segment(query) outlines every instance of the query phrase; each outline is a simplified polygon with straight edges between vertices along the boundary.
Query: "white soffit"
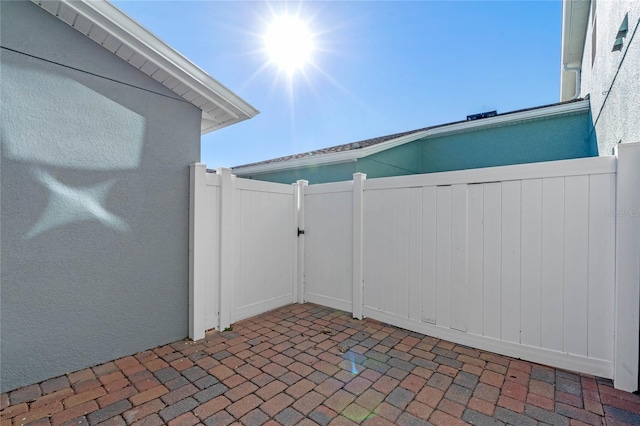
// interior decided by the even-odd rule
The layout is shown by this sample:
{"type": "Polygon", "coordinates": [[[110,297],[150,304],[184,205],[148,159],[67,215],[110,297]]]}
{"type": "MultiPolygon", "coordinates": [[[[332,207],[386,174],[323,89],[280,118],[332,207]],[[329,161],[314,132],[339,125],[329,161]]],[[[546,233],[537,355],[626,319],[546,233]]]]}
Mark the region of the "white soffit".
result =
{"type": "Polygon", "coordinates": [[[561,65],[561,93],[560,100],[565,101],[570,99],[576,94],[576,76],[574,72],[564,70],[564,66],[575,68],[581,68],[585,41],[591,4],[591,0],[563,0],[562,9],[562,42],[561,65]]]}
{"type": "Polygon", "coordinates": [[[30,0],[36,4],[82,33],[165,86],[198,108],[202,111],[201,133],[204,134],[253,117],[260,112],[208,74],[106,0],[30,0]]]}
{"type": "Polygon", "coordinates": [[[250,166],[233,168],[233,173],[239,176],[285,170],[314,165],[343,163],[352,161],[414,141],[425,138],[472,131],[487,128],[513,124],[531,120],[587,111],[589,110],[589,99],[511,113],[507,113],[493,117],[450,124],[421,131],[362,148],[310,156],[277,162],[257,164],[250,166]]]}

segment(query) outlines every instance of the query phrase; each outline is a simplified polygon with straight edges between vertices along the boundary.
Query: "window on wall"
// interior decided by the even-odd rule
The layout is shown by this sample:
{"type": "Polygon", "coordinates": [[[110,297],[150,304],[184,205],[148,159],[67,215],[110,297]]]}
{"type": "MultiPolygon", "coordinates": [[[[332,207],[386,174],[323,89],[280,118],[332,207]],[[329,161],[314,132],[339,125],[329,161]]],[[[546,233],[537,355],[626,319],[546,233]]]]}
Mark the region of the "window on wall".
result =
{"type": "Polygon", "coordinates": [[[613,51],[621,51],[624,43],[624,39],[627,35],[628,31],[628,12],[624,18],[619,28],[614,42],[613,51]]]}

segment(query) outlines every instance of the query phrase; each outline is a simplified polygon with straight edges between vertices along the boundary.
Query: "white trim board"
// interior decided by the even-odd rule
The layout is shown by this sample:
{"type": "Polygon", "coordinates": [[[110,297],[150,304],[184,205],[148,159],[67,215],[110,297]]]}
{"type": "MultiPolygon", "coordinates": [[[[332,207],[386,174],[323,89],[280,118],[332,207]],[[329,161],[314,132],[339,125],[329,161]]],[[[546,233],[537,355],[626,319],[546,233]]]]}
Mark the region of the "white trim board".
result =
{"type": "Polygon", "coordinates": [[[321,184],[316,184],[305,187],[305,195],[312,195],[321,194],[336,193],[353,192],[353,181],[342,181],[340,182],[333,182],[321,184]]]}
{"type": "Polygon", "coordinates": [[[235,323],[240,321],[278,308],[284,306],[291,304],[293,295],[292,293],[288,293],[288,294],[264,301],[241,307],[235,309],[235,316],[232,323],[235,323]]]}
{"type": "Polygon", "coordinates": [[[304,302],[313,303],[318,305],[340,310],[347,312],[352,312],[352,303],[351,301],[339,299],[327,296],[320,295],[312,293],[304,292],[304,302]]]}
{"type": "Polygon", "coordinates": [[[246,179],[240,178],[236,178],[236,190],[256,191],[266,193],[272,193],[289,195],[293,195],[294,191],[292,185],[286,184],[274,183],[270,182],[246,179]]]}
{"type": "Polygon", "coordinates": [[[401,176],[367,179],[364,184],[364,190],[385,189],[411,187],[485,183],[518,180],[603,174],[616,174],[617,160],[613,155],[605,157],[594,157],[523,164],[453,171],[401,176]]]}

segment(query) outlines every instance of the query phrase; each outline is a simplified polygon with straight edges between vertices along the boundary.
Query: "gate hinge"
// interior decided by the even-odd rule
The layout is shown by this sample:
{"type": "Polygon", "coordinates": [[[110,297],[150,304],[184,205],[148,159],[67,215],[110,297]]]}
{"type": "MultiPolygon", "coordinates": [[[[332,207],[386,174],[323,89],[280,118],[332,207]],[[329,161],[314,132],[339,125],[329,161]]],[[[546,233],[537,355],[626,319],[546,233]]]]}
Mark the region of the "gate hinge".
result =
{"type": "Polygon", "coordinates": [[[299,228],[298,229],[298,236],[306,234],[305,233],[305,231],[299,228]]]}

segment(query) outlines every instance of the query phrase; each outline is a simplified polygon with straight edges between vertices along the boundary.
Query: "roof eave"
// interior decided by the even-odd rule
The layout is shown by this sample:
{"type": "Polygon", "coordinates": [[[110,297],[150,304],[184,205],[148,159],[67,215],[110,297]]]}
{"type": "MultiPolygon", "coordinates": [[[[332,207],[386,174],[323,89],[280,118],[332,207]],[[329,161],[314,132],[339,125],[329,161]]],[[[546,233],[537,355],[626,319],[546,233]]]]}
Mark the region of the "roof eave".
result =
{"type": "MultiPolygon", "coordinates": [[[[228,119],[221,122],[208,115],[206,111],[202,110],[203,120],[201,128],[201,134],[251,118],[260,113],[254,107],[227,88],[200,68],[108,1],[82,0],[30,0],[65,22],[56,12],[59,8],[56,3],[62,4],[103,30],[110,36],[116,39],[173,77],[183,85],[196,92],[198,96],[218,106],[227,113],[228,119]],[[204,120],[217,123],[213,126],[209,126],[204,120]]],[[[167,86],[172,91],[182,97],[183,95],[167,86]]]]}
{"type": "Polygon", "coordinates": [[[252,118],[248,116],[239,117],[239,118],[232,121],[228,121],[219,123],[212,122],[203,118],[201,124],[201,135],[207,134],[212,132],[246,120],[252,118]]]}
{"type": "Polygon", "coordinates": [[[363,148],[340,152],[324,154],[271,163],[260,164],[252,166],[232,168],[235,174],[241,176],[288,170],[314,165],[322,165],[342,163],[352,161],[411,142],[425,138],[465,132],[486,128],[507,125],[525,121],[581,112],[589,110],[589,100],[580,101],[512,113],[507,113],[493,117],[478,120],[466,121],[424,130],[363,148]]]}

